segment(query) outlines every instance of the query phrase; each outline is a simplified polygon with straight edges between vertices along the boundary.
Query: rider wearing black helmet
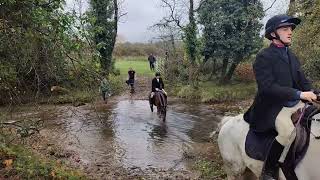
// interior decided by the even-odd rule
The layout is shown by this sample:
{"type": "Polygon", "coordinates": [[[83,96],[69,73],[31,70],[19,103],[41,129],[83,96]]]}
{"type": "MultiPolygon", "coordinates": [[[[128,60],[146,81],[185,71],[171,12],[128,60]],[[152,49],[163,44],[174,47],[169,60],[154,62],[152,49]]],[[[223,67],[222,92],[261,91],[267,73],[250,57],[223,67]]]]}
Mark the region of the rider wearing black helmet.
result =
{"type": "MultiPolygon", "coordinates": [[[[291,45],[292,33],[301,20],[287,15],[277,15],[268,20],[265,29],[265,37],[271,41],[270,47],[264,49],[257,54],[253,67],[258,89],[254,102],[244,116],[244,119],[250,124],[250,128],[256,132],[269,133],[277,132],[277,135],[271,146],[262,171],[261,179],[268,180],[278,179],[279,159],[283,151],[284,147],[289,147],[294,139],[296,134],[294,126],[291,120],[291,115],[300,108],[304,106],[301,100],[311,101],[316,100],[316,96],[311,90],[311,84],[306,78],[300,66],[300,62],[291,50],[287,49],[291,45]]],[[[285,151],[283,155],[285,158],[285,151]]]]}
{"type": "Polygon", "coordinates": [[[157,73],[156,71],[155,76],[152,81],[152,89],[151,89],[152,91],[150,95],[150,103],[154,102],[153,101],[153,97],[155,92],[160,92],[164,93],[165,96],[167,94],[164,89],[164,85],[163,81],[161,77],[161,75],[158,71],[157,73]]]}
{"type": "Polygon", "coordinates": [[[152,81],[152,92],[160,91],[164,91],[164,85],[163,81],[161,77],[161,75],[158,71],[157,73],[156,71],[155,76],[152,81]]]}

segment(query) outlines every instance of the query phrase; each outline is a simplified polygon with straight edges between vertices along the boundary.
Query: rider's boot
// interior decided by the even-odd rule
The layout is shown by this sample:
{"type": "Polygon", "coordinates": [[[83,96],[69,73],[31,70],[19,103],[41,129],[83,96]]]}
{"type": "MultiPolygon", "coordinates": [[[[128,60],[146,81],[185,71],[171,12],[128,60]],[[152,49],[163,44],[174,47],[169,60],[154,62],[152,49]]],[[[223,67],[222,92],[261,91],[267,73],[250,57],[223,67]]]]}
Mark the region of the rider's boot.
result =
{"type": "Polygon", "coordinates": [[[268,155],[265,161],[260,180],[278,180],[279,172],[279,163],[278,161],[283,151],[284,147],[276,140],[274,140],[268,153],[268,155]]]}
{"type": "Polygon", "coordinates": [[[298,179],[294,170],[295,168],[293,164],[291,163],[287,163],[288,161],[292,161],[295,157],[294,158],[294,153],[290,152],[292,151],[291,148],[293,147],[291,147],[288,154],[287,154],[284,162],[282,163],[280,163],[280,167],[285,176],[286,179],[289,180],[298,180],[298,179]]]}

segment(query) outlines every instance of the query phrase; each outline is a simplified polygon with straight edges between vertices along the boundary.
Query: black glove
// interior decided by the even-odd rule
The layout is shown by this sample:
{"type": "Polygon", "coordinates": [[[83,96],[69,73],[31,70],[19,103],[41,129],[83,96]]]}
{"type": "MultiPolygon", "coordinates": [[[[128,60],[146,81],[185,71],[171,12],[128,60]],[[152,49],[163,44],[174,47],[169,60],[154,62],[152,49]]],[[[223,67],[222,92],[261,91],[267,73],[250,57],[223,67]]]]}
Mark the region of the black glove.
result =
{"type": "Polygon", "coordinates": [[[319,89],[315,89],[313,90],[314,94],[318,95],[317,96],[317,101],[320,101],[320,90],[319,89]]]}
{"type": "Polygon", "coordinates": [[[314,94],[319,95],[320,95],[320,89],[315,89],[313,90],[314,94]]]}

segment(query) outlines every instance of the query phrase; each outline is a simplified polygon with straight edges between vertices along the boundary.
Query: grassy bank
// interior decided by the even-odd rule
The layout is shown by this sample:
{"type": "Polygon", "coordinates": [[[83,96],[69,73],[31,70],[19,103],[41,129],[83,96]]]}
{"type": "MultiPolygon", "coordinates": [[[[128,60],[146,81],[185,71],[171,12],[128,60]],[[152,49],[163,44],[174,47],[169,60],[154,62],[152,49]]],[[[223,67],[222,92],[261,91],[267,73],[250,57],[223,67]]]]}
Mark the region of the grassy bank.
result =
{"type": "Polygon", "coordinates": [[[174,85],[170,92],[172,94],[178,97],[187,99],[191,101],[207,103],[215,103],[230,102],[249,99],[253,98],[255,94],[256,90],[256,86],[254,82],[250,83],[235,82],[231,84],[225,85],[220,85],[214,82],[200,82],[197,88],[192,87],[188,85],[184,85],[178,84],[179,85],[174,85]]]}
{"type": "Polygon", "coordinates": [[[223,169],[223,162],[218,149],[217,137],[215,136],[214,138],[207,142],[203,142],[201,143],[195,148],[197,153],[193,154],[195,159],[195,163],[192,166],[193,169],[200,173],[200,175],[199,179],[212,180],[212,179],[217,180],[223,180],[227,177],[223,169]]]}
{"type": "MultiPolygon", "coordinates": [[[[101,98],[101,95],[99,91],[99,85],[97,82],[96,87],[97,88],[87,89],[70,89],[62,88],[52,92],[52,96],[48,97],[44,97],[38,101],[41,103],[44,104],[72,104],[76,106],[86,103],[88,103],[96,101],[96,100],[101,98]]],[[[125,85],[122,77],[118,76],[110,75],[109,77],[109,81],[112,95],[119,95],[124,89],[124,85],[125,85]]]]}
{"type": "Polygon", "coordinates": [[[225,179],[225,173],[222,167],[222,164],[220,164],[212,160],[206,159],[204,158],[197,161],[194,167],[194,169],[200,172],[201,174],[201,179],[211,179],[220,180],[225,179]]]}
{"type": "Polygon", "coordinates": [[[33,154],[30,150],[27,149],[22,146],[18,145],[5,146],[4,144],[0,144],[0,162],[1,160],[0,168],[0,179],[6,178],[15,179],[68,179],[72,180],[81,179],[86,179],[84,175],[80,172],[69,168],[61,162],[57,162],[52,160],[46,159],[33,154]]]}

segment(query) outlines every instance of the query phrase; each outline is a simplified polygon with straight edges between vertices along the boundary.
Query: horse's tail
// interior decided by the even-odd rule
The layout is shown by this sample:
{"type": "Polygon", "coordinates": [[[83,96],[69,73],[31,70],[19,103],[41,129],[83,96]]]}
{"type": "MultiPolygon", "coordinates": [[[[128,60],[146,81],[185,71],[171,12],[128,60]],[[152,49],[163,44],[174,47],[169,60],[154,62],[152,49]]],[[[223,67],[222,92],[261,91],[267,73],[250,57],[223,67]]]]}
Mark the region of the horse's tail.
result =
{"type": "Polygon", "coordinates": [[[227,123],[227,122],[231,120],[238,119],[233,116],[225,116],[225,118],[224,116],[218,124],[218,127],[210,134],[210,138],[213,138],[214,135],[219,134],[220,131],[223,125],[227,123]]]}

